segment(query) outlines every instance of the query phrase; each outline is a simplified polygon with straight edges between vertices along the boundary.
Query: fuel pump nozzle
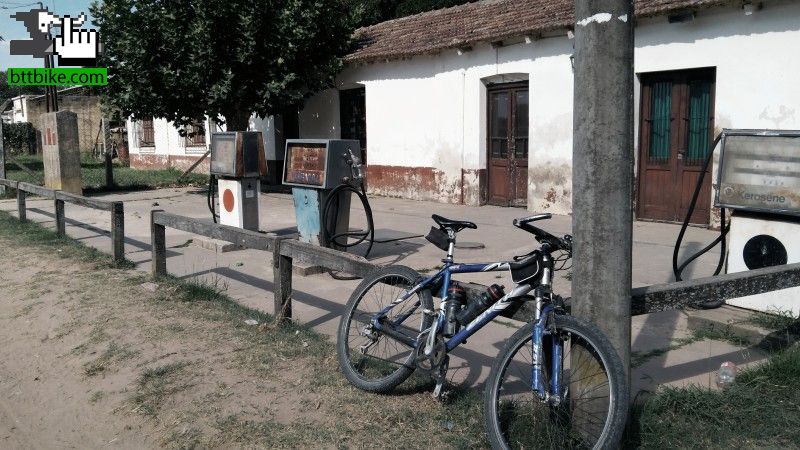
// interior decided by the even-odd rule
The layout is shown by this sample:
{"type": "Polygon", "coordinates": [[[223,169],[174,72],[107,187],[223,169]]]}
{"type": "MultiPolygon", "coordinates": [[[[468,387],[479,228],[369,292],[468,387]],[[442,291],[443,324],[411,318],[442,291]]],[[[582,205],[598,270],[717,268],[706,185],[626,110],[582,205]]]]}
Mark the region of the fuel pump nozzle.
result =
{"type": "Polygon", "coordinates": [[[355,181],[359,182],[363,181],[364,177],[363,163],[360,157],[353,152],[352,148],[348,147],[348,158],[347,162],[351,167],[351,179],[355,181]]]}

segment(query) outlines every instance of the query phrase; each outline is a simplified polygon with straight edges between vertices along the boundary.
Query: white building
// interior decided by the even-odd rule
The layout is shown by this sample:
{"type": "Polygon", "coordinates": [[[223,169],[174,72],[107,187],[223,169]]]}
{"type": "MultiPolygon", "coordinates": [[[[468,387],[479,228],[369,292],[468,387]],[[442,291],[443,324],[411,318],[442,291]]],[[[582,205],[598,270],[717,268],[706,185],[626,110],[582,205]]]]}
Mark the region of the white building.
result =
{"type": "Polygon", "coordinates": [[[40,97],[37,95],[23,95],[11,98],[11,109],[7,113],[9,119],[8,123],[17,123],[30,122],[29,117],[30,111],[28,105],[28,100],[33,97],[40,97]]]}
{"type": "MultiPolygon", "coordinates": [[[[282,137],[325,138],[360,138],[366,150],[368,186],[372,194],[473,205],[490,204],[527,206],[528,210],[570,214],[573,94],[573,0],[488,0],[401,18],[356,31],[362,46],[346,58],[348,65],[336,80],[336,87],[311,97],[300,112],[296,132],[291,117],[253,121],[253,128],[264,130],[271,166],[282,167],[282,137]]],[[[767,128],[800,129],[800,59],[794,57],[800,44],[800,2],[785,0],[756,2],[736,0],[637,0],[635,37],[636,217],[663,220],[682,220],[701,164],[716,133],[723,128],[767,128]]],[[[178,133],[165,122],[155,121],[153,146],[130,145],[133,166],[146,166],[190,159],[190,148],[172,143],[178,133]]],[[[706,190],[692,220],[701,224],[713,219],[711,177],[706,177],[706,190]]]]}

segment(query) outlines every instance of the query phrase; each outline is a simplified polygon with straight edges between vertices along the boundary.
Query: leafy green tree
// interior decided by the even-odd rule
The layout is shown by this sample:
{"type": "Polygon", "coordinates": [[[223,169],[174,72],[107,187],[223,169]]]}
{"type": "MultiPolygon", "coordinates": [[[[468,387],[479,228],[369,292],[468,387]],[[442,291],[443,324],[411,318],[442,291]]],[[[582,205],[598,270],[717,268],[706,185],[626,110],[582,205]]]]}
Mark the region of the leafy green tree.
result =
{"type": "Polygon", "coordinates": [[[343,0],[356,13],[359,26],[366,26],[389,20],[419,13],[453,6],[472,2],[477,0],[343,0]]]}
{"type": "Polygon", "coordinates": [[[98,66],[109,68],[108,86],[105,92],[107,105],[135,118],[158,117],[173,121],[180,129],[205,115],[226,124],[229,130],[245,130],[252,112],[264,117],[301,104],[303,99],[331,85],[334,77],[342,66],[341,57],[349,52],[355,23],[354,11],[343,7],[341,0],[106,0],[91,6],[104,48],[98,66]]]}
{"type": "Polygon", "coordinates": [[[20,95],[31,94],[45,94],[44,86],[30,86],[26,85],[22,86],[9,86],[8,83],[7,71],[0,71],[0,105],[6,100],[20,95]]]}

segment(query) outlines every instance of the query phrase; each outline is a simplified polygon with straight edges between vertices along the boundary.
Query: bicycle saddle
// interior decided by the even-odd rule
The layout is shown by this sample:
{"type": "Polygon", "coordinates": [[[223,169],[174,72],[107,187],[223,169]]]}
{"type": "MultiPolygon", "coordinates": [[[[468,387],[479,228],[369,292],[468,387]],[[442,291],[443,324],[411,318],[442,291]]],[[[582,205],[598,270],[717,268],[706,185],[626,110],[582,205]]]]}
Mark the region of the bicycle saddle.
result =
{"type": "Polygon", "coordinates": [[[441,228],[446,229],[450,229],[454,231],[454,232],[458,232],[465,228],[477,229],[477,225],[475,223],[467,221],[453,220],[445,218],[434,213],[431,217],[441,228]]]}

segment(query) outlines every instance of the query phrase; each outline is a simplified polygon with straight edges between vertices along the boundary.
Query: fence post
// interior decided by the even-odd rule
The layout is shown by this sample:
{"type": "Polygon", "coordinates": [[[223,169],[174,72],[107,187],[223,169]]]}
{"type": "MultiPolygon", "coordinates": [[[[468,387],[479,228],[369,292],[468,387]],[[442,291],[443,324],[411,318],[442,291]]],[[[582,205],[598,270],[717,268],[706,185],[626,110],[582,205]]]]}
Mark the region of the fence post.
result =
{"type": "Polygon", "coordinates": [[[292,316],[291,300],[292,284],[292,258],[281,254],[282,239],[277,239],[273,251],[273,266],[274,288],[274,308],[276,320],[279,323],[289,321],[292,316]]]}
{"type": "Polygon", "coordinates": [[[26,221],[26,192],[21,189],[17,186],[17,196],[18,216],[20,221],[26,221]]]}
{"type": "Polygon", "coordinates": [[[65,236],[65,222],[64,201],[57,198],[57,193],[54,202],[54,206],[56,227],[56,231],[59,236],[65,236]]]}
{"type": "Polygon", "coordinates": [[[124,203],[118,201],[111,204],[111,232],[112,248],[114,260],[118,263],[123,262],[125,258],[124,239],[125,235],[124,230],[124,203]]]}
{"type": "Polygon", "coordinates": [[[163,211],[161,210],[151,210],[151,246],[152,250],[151,265],[151,274],[153,278],[158,278],[167,274],[166,263],[166,253],[165,230],[165,226],[155,222],[154,217],[155,213],[163,211]]]}
{"type": "Polygon", "coordinates": [[[113,169],[112,154],[107,151],[104,156],[105,160],[105,178],[106,188],[110,190],[114,187],[113,173],[113,169]]]}

